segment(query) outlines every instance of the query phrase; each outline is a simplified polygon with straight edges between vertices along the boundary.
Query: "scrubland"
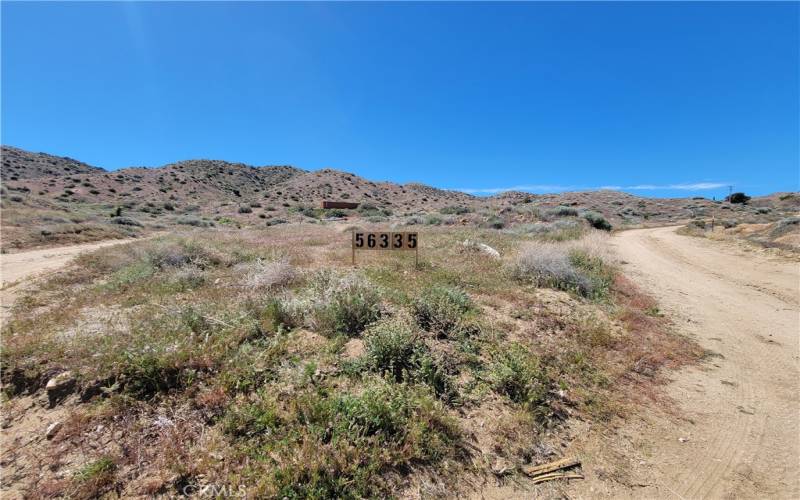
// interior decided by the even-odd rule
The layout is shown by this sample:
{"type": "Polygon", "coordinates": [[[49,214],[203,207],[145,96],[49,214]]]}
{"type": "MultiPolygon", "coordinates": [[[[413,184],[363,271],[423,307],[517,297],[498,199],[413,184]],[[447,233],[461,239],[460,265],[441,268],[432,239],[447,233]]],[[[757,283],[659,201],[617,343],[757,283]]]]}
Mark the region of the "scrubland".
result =
{"type": "Polygon", "coordinates": [[[517,226],[509,230],[429,226],[420,231],[420,265],[415,270],[410,253],[361,252],[356,269],[349,265],[351,227],[340,224],[290,224],[249,231],[198,229],[106,248],[84,255],[21,298],[3,332],[2,373],[7,442],[5,490],[34,495],[74,497],[195,494],[212,485],[258,497],[303,498],[467,495],[499,483],[532,489],[520,468],[559,457],[572,421],[609,422],[622,418],[644,400],[659,400],[664,368],[694,362],[702,354],[692,342],[671,332],[656,303],[624,277],[608,246],[606,233],[582,225],[559,221],[517,226]],[[60,424],[48,439],[41,428],[19,438],[31,413],[60,424]],[[501,258],[494,258],[464,240],[483,243],[499,251],[501,258]],[[64,391],[44,390],[53,377],[63,382],[64,391]]]}
{"type": "Polygon", "coordinates": [[[679,229],[679,234],[717,240],[741,242],[753,247],[764,249],[770,249],[785,256],[800,256],[800,215],[791,215],[772,222],[743,222],[733,219],[725,219],[714,221],[713,226],[709,220],[695,220],[679,229]]]}

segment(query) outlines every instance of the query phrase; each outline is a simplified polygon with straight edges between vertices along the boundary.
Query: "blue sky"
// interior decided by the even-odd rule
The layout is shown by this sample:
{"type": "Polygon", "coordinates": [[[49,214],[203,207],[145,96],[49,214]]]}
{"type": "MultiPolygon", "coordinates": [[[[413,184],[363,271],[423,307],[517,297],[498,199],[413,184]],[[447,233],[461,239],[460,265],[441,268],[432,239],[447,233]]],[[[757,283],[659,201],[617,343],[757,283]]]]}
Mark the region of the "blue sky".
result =
{"type": "Polygon", "coordinates": [[[255,164],[290,164],[311,170],[330,166],[377,180],[413,181],[485,194],[512,187],[537,192],[613,187],[648,196],[724,195],[728,184],[752,194],[800,189],[800,63],[800,4],[796,3],[241,3],[2,3],[2,143],[67,156],[110,169],[138,165],[154,166],[188,158],[211,158],[255,164]]]}

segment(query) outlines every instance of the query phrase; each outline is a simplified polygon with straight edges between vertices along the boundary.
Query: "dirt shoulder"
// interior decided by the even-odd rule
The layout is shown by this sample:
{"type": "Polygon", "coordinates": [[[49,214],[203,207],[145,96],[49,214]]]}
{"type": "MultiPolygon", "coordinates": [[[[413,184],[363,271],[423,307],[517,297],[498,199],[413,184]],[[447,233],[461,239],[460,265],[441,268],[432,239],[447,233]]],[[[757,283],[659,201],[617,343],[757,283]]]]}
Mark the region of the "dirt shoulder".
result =
{"type": "Polygon", "coordinates": [[[7,254],[0,254],[0,306],[0,326],[4,322],[17,296],[32,278],[59,269],[80,253],[94,250],[103,247],[133,241],[116,239],[76,245],[33,250],[7,254]]]}
{"type": "Polygon", "coordinates": [[[587,481],[574,484],[575,496],[713,498],[797,498],[800,494],[799,440],[800,394],[798,371],[798,333],[800,329],[800,263],[746,250],[721,242],[675,235],[676,227],[624,231],[615,238],[619,254],[626,263],[627,274],[654,294],[680,332],[692,337],[709,352],[707,361],[700,367],[677,372],[667,391],[676,402],[677,412],[653,408],[631,418],[619,429],[608,430],[604,437],[584,444],[591,463],[625,463],[627,481],[610,481],[603,469],[588,472],[587,481]]]}

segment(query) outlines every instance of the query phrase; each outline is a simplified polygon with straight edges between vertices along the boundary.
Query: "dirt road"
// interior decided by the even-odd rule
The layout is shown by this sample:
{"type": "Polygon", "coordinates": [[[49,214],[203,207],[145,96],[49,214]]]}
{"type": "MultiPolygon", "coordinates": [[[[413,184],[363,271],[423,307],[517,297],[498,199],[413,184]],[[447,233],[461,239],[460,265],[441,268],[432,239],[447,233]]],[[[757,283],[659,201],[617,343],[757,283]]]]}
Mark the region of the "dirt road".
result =
{"type": "Polygon", "coordinates": [[[634,418],[616,436],[627,443],[626,455],[630,463],[631,482],[623,489],[607,481],[587,481],[578,496],[625,496],[643,498],[800,498],[800,384],[799,359],[800,307],[800,264],[762,254],[757,249],[751,252],[720,242],[678,235],[673,227],[625,231],[613,239],[628,274],[656,296],[666,313],[679,329],[710,352],[702,366],[677,372],[667,391],[677,404],[680,415],[648,414],[634,418]]]}
{"type": "Polygon", "coordinates": [[[69,246],[32,250],[9,254],[0,254],[0,325],[3,324],[16,297],[23,288],[33,278],[61,268],[80,253],[111,245],[127,242],[133,240],[109,240],[105,241],[69,246]]]}

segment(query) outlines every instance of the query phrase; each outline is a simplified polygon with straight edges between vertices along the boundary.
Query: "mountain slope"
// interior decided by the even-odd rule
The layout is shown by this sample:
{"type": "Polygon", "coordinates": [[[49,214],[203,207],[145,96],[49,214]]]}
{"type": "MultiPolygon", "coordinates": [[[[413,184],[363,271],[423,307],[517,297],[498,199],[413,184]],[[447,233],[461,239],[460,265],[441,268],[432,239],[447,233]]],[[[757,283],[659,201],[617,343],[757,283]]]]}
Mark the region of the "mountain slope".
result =
{"type": "Polygon", "coordinates": [[[790,193],[752,199],[748,205],[732,204],[702,198],[648,199],[617,191],[593,191],[538,195],[520,192],[508,192],[489,197],[480,197],[456,191],[448,191],[417,183],[375,182],[351,173],[330,169],[308,171],[290,166],[258,166],[203,159],[183,161],[153,168],[135,167],[109,171],[67,158],[2,146],[2,208],[3,248],[22,248],[134,235],[145,230],[181,225],[209,227],[213,225],[260,226],[303,221],[314,222],[332,216],[360,217],[372,223],[485,225],[495,228],[572,218],[570,224],[584,224],[582,216],[588,211],[599,212],[616,227],[673,223],[684,220],[712,218],[748,222],[771,222],[800,209],[800,197],[790,193]],[[358,211],[327,211],[320,209],[323,200],[348,201],[362,204],[358,211]]]}
{"type": "Polygon", "coordinates": [[[101,168],[92,166],[70,158],[55,156],[43,153],[34,153],[10,146],[2,146],[0,156],[2,156],[2,168],[0,172],[0,177],[3,183],[12,180],[63,176],[73,174],[92,174],[106,172],[101,168]]]}

